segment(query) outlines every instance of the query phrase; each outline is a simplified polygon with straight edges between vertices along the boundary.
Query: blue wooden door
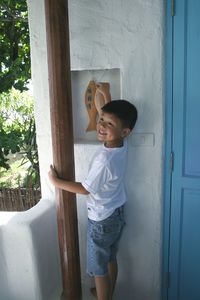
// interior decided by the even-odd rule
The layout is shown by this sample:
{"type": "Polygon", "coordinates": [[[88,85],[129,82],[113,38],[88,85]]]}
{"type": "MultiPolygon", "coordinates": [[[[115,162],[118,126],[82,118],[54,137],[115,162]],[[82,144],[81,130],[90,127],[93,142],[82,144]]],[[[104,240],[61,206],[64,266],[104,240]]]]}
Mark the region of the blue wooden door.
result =
{"type": "Polygon", "coordinates": [[[170,243],[169,254],[169,261],[170,283],[168,293],[168,300],[200,300],[200,0],[175,0],[175,15],[173,18],[173,85],[172,92],[173,102],[172,121],[173,119],[172,147],[174,154],[174,165],[172,174],[171,195],[170,243]]]}

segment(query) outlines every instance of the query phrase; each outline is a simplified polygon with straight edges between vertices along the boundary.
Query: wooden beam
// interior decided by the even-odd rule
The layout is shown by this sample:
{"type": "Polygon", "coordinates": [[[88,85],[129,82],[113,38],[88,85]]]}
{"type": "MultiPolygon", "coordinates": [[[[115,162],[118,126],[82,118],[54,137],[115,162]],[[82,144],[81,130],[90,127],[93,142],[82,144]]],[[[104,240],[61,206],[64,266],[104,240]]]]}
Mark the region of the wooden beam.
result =
{"type": "MultiPolygon", "coordinates": [[[[46,27],[47,35],[48,68],[49,76],[50,103],[51,117],[52,134],[53,152],[53,162],[60,177],[69,180],[74,180],[74,155],[73,144],[74,146],[73,133],[72,106],[71,91],[70,57],[69,40],[68,7],[67,0],[45,0],[46,27]]],[[[81,300],[81,289],[80,268],[79,255],[78,236],[77,215],[75,195],[64,191],[57,191],[57,197],[56,201],[57,211],[58,231],[62,271],[63,285],[63,292],[62,299],[71,300],[81,300]]]]}

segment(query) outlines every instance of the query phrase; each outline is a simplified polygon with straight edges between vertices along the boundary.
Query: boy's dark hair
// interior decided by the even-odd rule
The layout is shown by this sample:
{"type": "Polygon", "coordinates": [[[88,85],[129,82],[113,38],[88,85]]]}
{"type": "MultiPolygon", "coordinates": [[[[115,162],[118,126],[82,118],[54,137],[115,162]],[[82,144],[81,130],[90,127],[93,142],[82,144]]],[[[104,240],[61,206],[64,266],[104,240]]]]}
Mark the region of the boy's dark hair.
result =
{"type": "Polygon", "coordinates": [[[137,110],[135,106],[129,102],[125,100],[114,100],[110,102],[109,102],[106,104],[101,108],[103,112],[114,114],[116,116],[121,120],[123,127],[128,128],[132,130],[134,127],[137,120],[137,110]]]}

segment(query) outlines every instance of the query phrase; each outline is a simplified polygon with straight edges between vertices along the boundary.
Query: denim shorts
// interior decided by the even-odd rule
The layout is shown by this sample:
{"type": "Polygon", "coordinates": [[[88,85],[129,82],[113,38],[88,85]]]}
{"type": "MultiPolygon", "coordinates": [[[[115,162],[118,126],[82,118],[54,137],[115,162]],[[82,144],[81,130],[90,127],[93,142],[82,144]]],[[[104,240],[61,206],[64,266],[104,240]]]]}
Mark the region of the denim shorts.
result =
{"type": "Polygon", "coordinates": [[[94,221],[88,218],[87,241],[87,273],[91,276],[105,276],[108,272],[108,262],[116,262],[116,255],[118,250],[118,246],[119,242],[125,222],[124,219],[123,206],[116,209],[113,214],[104,220],[100,221],[94,221]]]}

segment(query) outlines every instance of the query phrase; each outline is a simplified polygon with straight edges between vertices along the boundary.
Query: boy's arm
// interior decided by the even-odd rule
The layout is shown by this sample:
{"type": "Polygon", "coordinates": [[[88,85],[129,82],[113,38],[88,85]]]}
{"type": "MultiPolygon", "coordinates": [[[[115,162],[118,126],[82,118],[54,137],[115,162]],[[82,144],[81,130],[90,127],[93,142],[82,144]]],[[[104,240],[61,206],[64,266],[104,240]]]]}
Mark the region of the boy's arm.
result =
{"type": "Polygon", "coordinates": [[[100,83],[97,83],[96,85],[97,91],[99,91],[103,96],[106,104],[107,103],[111,101],[111,95],[109,91],[108,86],[106,86],[100,83]]]}
{"type": "Polygon", "coordinates": [[[48,174],[49,176],[49,178],[52,184],[57,188],[68,191],[68,192],[81,194],[86,195],[90,194],[89,193],[83,186],[80,182],[67,181],[59,178],[58,177],[56,172],[52,165],[50,166],[50,170],[48,174]]]}

